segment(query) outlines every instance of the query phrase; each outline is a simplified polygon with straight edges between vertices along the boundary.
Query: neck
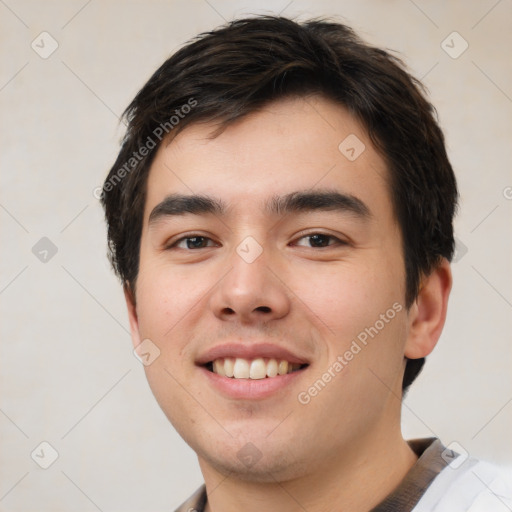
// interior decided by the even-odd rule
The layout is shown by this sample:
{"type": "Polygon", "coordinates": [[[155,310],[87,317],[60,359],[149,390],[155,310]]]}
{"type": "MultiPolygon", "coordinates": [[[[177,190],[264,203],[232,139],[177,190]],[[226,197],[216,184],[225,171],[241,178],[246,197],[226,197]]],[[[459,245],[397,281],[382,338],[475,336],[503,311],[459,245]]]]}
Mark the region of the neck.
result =
{"type": "Polygon", "coordinates": [[[368,511],[379,503],[396,488],[416,461],[417,457],[399,433],[392,439],[388,436],[374,434],[353,444],[341,455],[336,454],[305,475],[282,482],[277,479],[272,483],[261,483],[238,479],[235,475],[224,475],[218,472],[203,460],[199,460],[208,495],[208,502],[205,512],[233,512],[241,510],[248,512],[275,512],[285,510],[292,512],[327,512],[333,510],[360,512],[368,511]]]}

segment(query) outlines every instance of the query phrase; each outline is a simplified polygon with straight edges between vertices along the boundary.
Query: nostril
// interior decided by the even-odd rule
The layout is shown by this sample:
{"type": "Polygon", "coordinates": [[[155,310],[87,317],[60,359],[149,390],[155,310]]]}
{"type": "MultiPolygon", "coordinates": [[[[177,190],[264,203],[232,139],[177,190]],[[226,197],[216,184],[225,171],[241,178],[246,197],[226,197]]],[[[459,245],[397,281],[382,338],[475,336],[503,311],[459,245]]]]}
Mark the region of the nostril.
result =
{"type": "Polygon", "coordinates": [[[271,312],[271,308],[266,306],[261,306],[255,309],[257,310],[265,313],[269,313],[271,312]]]}

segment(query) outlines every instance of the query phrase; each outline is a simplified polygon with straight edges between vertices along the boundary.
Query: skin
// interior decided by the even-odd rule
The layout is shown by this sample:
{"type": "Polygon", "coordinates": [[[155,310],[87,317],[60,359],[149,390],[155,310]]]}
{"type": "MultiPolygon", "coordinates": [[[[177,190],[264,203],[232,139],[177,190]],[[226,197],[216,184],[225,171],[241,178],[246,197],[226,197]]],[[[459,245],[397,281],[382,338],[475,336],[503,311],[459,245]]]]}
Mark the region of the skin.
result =
{"type": "Polygon", "coordinates": [[[410,309],[405,308],[405,274],[401,236],[390,199],[387,167],[363,128],[343,107],[321,97],[281,99],[229,126],[219,137],[209,138],[214,124],[193,124],[183,130],[172,142],[159,148],[148,177],[136,296],[125,290],[134,347],[148,337],[162,353],[145,371],[159,405],[182,437],[195,450],[207,486],[209,511],[339,510],[364,511],[376,505],[398,485],[417,458],[401,435],[400,422],[401,386],[406,357],[426,357],[436,345],[444,323],[452,280],[447,260],[422,281],[421,291],[410,309]],[[311,363],[289,386],[262,400],[232,400],[214,390],[194,361],[207,349],[226,342],[246,343],[269,341],[296,351],[311,363]],[[371,215],[365,219],[340,211],[293,212],[286,215],[266,212],[264,205],[270,196],[328,189],[355,196],[365,203],[371,215]],[[226,214],[168,216],[149,225],[150,212],[171,193],[208,195],[221,199],[228,207],[226,214]],[[397,302],[402,308],[307,405],[296,398],[324,374],[364,329],[371,326],[397,302]],[[355,161],[349,161],[337,146],[350,134],[355,134],[367,147],[355,161]],[[248,264],[236,251],[237,246],[250,235],[264,250],[254,262],[248,264]],[[250,442],[257,448],[260,459],[249,467],[236,454],[250,442]],[[185,236],[209,237],[202,247],[189,249],[186,240],[172,246],[185,236]],[[308,236],[319,232],[336,238],[321,238],[327,247],[317,247],[308,236]]]}

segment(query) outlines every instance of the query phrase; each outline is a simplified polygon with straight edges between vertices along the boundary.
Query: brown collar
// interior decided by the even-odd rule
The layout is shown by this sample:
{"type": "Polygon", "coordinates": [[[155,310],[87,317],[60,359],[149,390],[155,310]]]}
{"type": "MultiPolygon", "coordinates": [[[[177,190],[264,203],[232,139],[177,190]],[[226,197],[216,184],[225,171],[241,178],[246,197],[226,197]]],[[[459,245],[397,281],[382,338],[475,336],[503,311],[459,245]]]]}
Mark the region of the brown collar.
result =
{"type": "Polygon", "coordinates": [[[436,477],[449,463],[443,459],[442,454],[445,448],[439,439],[435,438],[425,438],[423,439],[415,439],[407,441],[409,445],[419,458],[411,468],[396,489],[389,494],[385,499],[369,512],[409,512],[414,508],[430,485],[436,477]]]}

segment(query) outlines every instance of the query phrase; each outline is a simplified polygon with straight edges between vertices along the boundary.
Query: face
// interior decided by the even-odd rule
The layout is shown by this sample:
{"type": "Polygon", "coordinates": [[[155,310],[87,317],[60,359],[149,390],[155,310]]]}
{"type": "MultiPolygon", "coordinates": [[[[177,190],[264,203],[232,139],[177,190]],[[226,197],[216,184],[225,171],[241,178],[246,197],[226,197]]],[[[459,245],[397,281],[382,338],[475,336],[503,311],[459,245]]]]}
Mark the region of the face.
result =
{"type": "Polygon", "coordinates": [[[136,289],[136,308],[130,307],[134,345],[148,339],[161,353],[145,370],[153,393],[169,420],[198,455],[201,467],[255,481],[273,481],[316,472],[317,468],[341,463],[339,456],[399,430],[400,395],[409,322],[405,306],[405,274],[400,231],[393,213],[386,164],[373,147],[364,129],[344,108],[319,97],[280,100],[235,123],[214,139],[210,137],[214,125],[196,124],[186,128],[170,144],[161,146],[149,172],[140,253],[140,269],[136,289]]]}

